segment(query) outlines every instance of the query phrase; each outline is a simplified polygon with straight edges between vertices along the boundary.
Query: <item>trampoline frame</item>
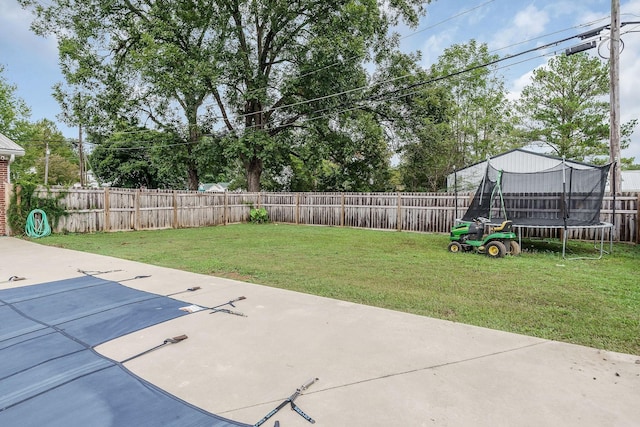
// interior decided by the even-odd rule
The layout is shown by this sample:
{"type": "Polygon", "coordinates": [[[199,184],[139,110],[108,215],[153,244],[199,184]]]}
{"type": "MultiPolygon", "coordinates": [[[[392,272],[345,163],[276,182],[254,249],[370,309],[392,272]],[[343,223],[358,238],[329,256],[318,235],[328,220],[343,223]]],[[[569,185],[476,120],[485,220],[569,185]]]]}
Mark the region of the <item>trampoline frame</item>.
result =
{"type": "MultiPolygon", "coordinates": [[[[571,226],[557,225],[535,225],[513,224],[513,228],[517,230],[519,244],[522,246],[522,229],[546,229],[551,228],[565,230],[562,234],[562,258],[567,260],[591,259],[596,260],[601,259],[606,252],[608,254],[612,252],[613,238],[613,230],[614,224],[606,222],[600,222],[599,224],[591,225],[575,225],[571,226]],[[592,229],[597,230],[594,239],[594,248],[599,250],[599,256],[595,257],[578,257],[566,258],[566,250],[568,239],[568,230],[578,230],[580,229],[592,229]],[[609,241],[610,247],[608,252],[604,250],[604,238],[606,229],[610,229],[610,237],[609,241]],[[597,246],[598,236],[598,229],[600,236],[600,247],[597,246]]],[[[489,224],[493,226],[500,224],[489,224]]]]}

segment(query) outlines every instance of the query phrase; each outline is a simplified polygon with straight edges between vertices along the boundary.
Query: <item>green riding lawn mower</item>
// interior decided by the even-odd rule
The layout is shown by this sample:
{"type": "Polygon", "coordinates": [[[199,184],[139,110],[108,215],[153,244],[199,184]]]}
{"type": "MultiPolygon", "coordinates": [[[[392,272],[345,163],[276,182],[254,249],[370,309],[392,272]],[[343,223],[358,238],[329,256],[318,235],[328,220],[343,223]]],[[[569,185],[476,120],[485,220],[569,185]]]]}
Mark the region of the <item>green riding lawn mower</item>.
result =
{"type": "Polygon", "coordinates": [[[507,254],[514,256],[520,254],[521,250],[516,235],[512,230],[513,225],[511,220],[503,221],[498,227],[489,227],[489,233],[485,235],[485,227],[490,220],[481,216],[470,221],[465,221],[456,225],[451,229],[450,240],[448,247],[449,252],[456,253],[474,251],[478,253],[483,253],[492,258],[499,258],[503,257],[507,254]]]}

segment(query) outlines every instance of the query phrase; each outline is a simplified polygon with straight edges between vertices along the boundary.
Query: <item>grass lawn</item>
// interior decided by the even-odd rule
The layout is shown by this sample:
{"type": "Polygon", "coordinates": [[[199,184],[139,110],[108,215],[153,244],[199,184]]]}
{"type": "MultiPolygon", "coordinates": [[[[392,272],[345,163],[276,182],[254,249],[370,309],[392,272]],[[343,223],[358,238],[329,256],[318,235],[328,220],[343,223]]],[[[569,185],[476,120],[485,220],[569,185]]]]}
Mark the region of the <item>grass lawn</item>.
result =
{"type": "MultiPolygon", "coordinates": [[[[562,260],[560,242],[542,243],[523,242],[524,250],[520,256],[495,259],[472,253],[451,254],[447,251],[448,235],[405,233],[339,228],[269,224],[263,225],[243,224],[193,229],[66,235],[55,235],[36,241],[44,244],[117,257],[161,266],[234,279],[480,326],[610,350],[640,355],[640,246],[621,244],[614,245],[614,252],[600,260],[562,260]]],[[[569,256],[594,254],[593,243],[569,241],[569,256]]]]}

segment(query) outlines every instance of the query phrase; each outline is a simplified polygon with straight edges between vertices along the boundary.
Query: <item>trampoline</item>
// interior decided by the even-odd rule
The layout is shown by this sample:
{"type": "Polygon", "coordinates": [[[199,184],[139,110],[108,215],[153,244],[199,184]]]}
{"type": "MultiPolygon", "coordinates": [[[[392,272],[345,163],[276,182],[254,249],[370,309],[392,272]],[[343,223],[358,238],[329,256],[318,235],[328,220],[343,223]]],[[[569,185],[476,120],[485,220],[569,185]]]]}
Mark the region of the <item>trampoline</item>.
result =
{"type": "MultiPolygon", "coordinates": [[[[480,217],[488,218],[490,224],[499,224],[506,220],[511,220],[521,240],[523,230],[532,229],[558,229],[562,231],[562,256],[566,259],[566,249],[569,232],[573,230],[593,230],[596,242],[600,237],[600,253],[597,259],[601,258],[604,252],[604,237],[606,229],[613,230],[614,224],[600,221],[600,212],[610,164],[602,166],[586,165],[579,169],[567,165],[564,159],[558,159],[558,164],[551,168],[536,172],[522,173],[498,170],[488,160],[486,172],[462,221],[468,221],[480,217]]],[[[613,234],[610,230],[611,239],[613,234]]]]}
{"type": "MultiPolygon", "coordinates": [[[[517,233],[520,246],[522,247],[522,231],[529,229],[558,229],[564,231],[561,238],[562,244],[562,257],[569,260],[578,259],[601,259],[605,253],[611,253],[611,248],[608,252],[604,250],[605,236],[605,231],[610,229],[610,235],[614,224],[606,222],[601,222],[594,225],[569,225],[565,226],[551,225],[532,225],[514,224],[513,228],[517,233]],[[597,257],[575,257],[567,258],[566,253],[569,231],[574,230],[586,230],[589,229],[594,230],[594,246],[598,253],[597,257]]],[[[498,224],[489,224],[493,226],[498,224]]]]}
{"type": "Polygon", "coordinates": [[[155,294],[136,290],[91,275],[77,278],[4,290],[0,290],[0,426],[65,426],[194,426],[222,427],[249,426],[207,412],[175,397],[134,375],[121,363],[102,356],[93,349],[97,345],[132,332],[188,314],[180,309],[186,302],[155,294]]]}

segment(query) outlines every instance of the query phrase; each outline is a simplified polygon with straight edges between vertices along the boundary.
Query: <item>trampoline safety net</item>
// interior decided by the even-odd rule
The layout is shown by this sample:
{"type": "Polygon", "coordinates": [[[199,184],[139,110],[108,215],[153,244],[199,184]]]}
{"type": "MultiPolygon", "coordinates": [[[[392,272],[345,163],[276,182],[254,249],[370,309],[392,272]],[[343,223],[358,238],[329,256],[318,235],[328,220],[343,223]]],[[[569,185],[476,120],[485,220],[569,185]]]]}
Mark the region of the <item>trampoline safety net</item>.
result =
{"type": "Polygon", "coordinates": [[[513,221],[514,225],[533,226],[586,226],[600,224],[600,211],[610,165],[600,166],[593,166],[583,169],[574,168],[562,163],[555,167],[540,172],[528,173],[505,172],[495,169],[489,163],[486,173],[477,190],[470,206],[462,219],[468,221],[478,217],[487,217],[493,222],[500,222],[507,219],[513,221]]]}

